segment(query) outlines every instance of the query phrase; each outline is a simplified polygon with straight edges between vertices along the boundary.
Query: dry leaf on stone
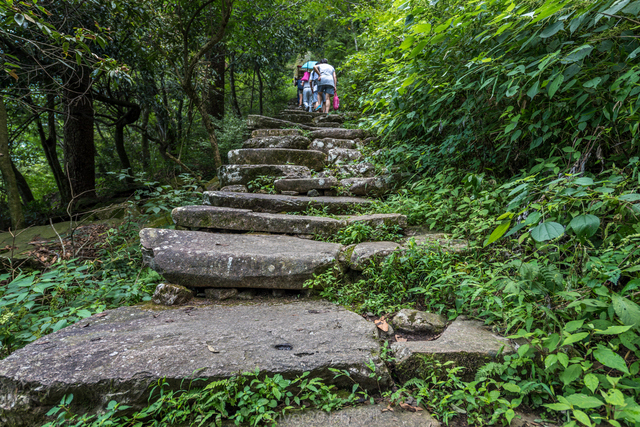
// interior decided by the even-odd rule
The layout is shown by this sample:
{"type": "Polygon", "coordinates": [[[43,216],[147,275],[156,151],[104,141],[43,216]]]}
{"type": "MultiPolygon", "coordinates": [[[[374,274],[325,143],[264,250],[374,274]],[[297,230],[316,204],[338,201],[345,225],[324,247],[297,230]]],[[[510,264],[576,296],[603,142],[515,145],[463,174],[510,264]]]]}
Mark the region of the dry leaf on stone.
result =
{"type": "Polygon", "coordinates": [[[105,317],[109,314],[105,312],[101,313],[100,313],[95,316],[99,318],[104,317],[105,317]]]}
{"type": "Polygon", "coordinates": [[[207,347],[210,352],[214,353],[216,354],[221,352],[217,350],[213,347],[214,346],[209,345],[207,347]]]}
{"type": "Polygon", "coordinates": [[[405,338],[400,337],[402,336],[396,335],[395,335],[396,342],[407,342],[407,339],[405,338]]]}
{"type": "Polygon", "coordinates": [[[382,330],[384,332],[388,332],[389,328],[389,327],[388,323],[384,320],[384,317],[379,319],[374,321],[374,322],[378,328],[382,330]]]}
{"type": "Polygon", "coordinates": [[[406,403],[401,403],[399,404],[402,409],[412,412],[423,411],[423,408],[415,406],[410,405],[406,403]]]}
{"type": "Polygon", "coordinates": [[[394,412],[394,411],[390,404],[386,407],[386,408],[382,410],[383,414],[385,412],[394,412]]]}

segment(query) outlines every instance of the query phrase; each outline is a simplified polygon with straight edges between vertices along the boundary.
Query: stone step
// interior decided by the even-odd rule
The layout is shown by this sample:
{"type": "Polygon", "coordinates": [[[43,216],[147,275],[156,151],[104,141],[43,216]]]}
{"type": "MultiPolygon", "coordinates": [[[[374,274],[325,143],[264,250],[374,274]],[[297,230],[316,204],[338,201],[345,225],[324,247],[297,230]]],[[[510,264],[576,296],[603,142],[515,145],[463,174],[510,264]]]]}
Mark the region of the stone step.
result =
{"type": "Polygon", "coordinates": [[[264,213],[254,212],[247,209],[238,209],[208,206],[186,206],[177,208],[172,211],[172,217],[175,224],[182,227],[247,231],[290,234],[316,235],[329,236],[334,234],[346,225],[345,221],[326,217],[295,215],[264,213]]]}
{"type": "Polygon", "coordinates": [[[305,166],[313,170],[319,171],[324,169],[326,154],[322,152],[313,150],[301,150],[278,148],[259,148],[257,149],[238,149],[229,151],[228,154],[229,163],[239,165],[292,165],[305,166]]]}
{"type": "Polygon", "coordinates": [[[292,122],[287,120],[283,120],[269,117],[257,115],[249,115],[247,118],[247,128],[251,130],[264,129],[277,129],[298,128],[311,131],[316,129],[316,127],[304,124],[292,122]]]}
{"type": "Polygon", "coordinates": [[[254,212],[248,209],[239,209],[209,206],[188,206],[176,208],[172,211],[172,217],[176,226],[204,229],[217,229],[292,234],[318,235],[327,236],[334,234],[343,228],[355,222],[365,223],[373,227],[397,225],[402,228],[407,227],[406,217],[399,214],[385,214],[342,216],[337,219],[326,217],[264,213],[254,212]]]}
{"type": "Polygon", "coordinates": [[[365,131],[361,129],[351,129],[329,128],[324,129],[316,129],[311,131],[310,137],[313,139],[334,138],[337,139],[362,139],[366,137],[365,131]]]}
{"type": "Polygon", "coordinates": [[[379,197],[389,192],[394,181],[394,176],[382,176],[363,178],[349,178],[340,180],[340,185],[352,195],[361,196],[379,197]]]}
{"type": "Polygon", "coordinates": [[[288,191],[292,191],[304,194],[311,190],[319,190],[330,189],[339,185],[338,179],[332,177],[326,178],[288,178],[276,180],[273,185],[278,192],[288,191]]]}
{"type": "Polygon", "coordinates": [[[403,382],[415,377],[427,367],[424,360],[436,360],[443,363],[450,361],[454,362],[453,366],[460,366],[465,368],[461,377],[466,381],[472,381],[478,368],[492,361],[499,361],[503,355],[512,354],[514,350],[507,339],[494,334],[479,321],[469,320],[461,316],[444,330],[440,337],[432,341],[414,341],[393,343],[391,347],[396,359],[396,372],[401,380],[403,382]]]}
{"type": "Polygon", "coordinates": [[[322,177],[336,176],[345,177],[371,177],[375,176],[376,172],[374,165],[365,161],[360,163],[343,165],[345,164],[339,164],[330,169],[325,170],[317,174],[317,176],[322,177]]]}
{"type": "Polygon", "coordinates": [[[266,137],[275,136],[303,136],[301,130],[297,129],[259,129],[252,132],[252,138],[266,137]]]}
{"type": "Polygon", "coordinates": [[[308,148],[310,149],[324,152],[328,154],[329,150],[335,148],[354,149],[356,148],[356,144],[355,140],[343,139],[325,138],[323,139],[314,139],[308,148]]]}
{"type": "Polygon", "coordinates": [[[331,122],[322,122],[320,123],[315,123],[311,126],[313,126],[317,128],[328,128],[339,129],[343,126],[342,125],[341,123],[331,122]]]}
{"type": "Polygon", "coordinates": [[[312,125],[313,123],[313,116],[309,113],[292,113],[284,112],[277,115],[276,118],[281,120],[285,120],[291,122],[299,124],[312,125]]]}
{"type": "Polygon", "coordinates": [[[313,118],[313,122],[316,124],[327,123],[335,123],[340,124],[344,123],[345,120],[343,116],[336,114],[321,114],[321,115],[313,118]]]}
{"type": "Polygon", "coordinates": [[[306,166],[286,165],[222,165],[217,172],[221,187],[232,185],[247,185],[250,181],[254,180],[260,176],[279,177],[311,177],[311,171],[306,166]]]}
{"type": "Polygon", "coordinates": [[[278,213],[289,212],[302,212],[309,208],[324,209],[330,214],[339,214],[360,207],[365,207],[373,202],[367,199],[350,197],[317,197],[295,196],[276,195],[251,193],[227,193],[216,191],[204,192],[204,203],[209,205],[221,207],[227,207],[239,209],[249,209],[258,212],[278,213]]]}
{"type": "Polygon", "coordinates": [[[200,288],[212,287],[223,288],[303,289],[304,282],[336,265],[342,245],[281,235],[224,234],[195,231],[186,231],[162,229],[142,229],[140,233],[144,261],[148,266],[162,275],[169,282],[187,287],[200,288]]]}
{"type": "Polygon", "coordinates": [[[337,377],[330,369],[347,370],[354,381],[370,392],[378,392],[377,376],[381,377],[380,386],[383,391],[392,385],[389,373],[379,357],[380,349],[373,323],[339,306],[320,301],[298,301],[289,303],[269,303],[229,306],[200,304],[186,308],[168,308],[149,304],[106,311],[41,338],[0,361],[0,394],[3,398],[2,425],[17,427],[37,426],[46,423],[45,415],[51,408],[57,406],[64,395],[76,395],[70,407],[74,412],[105,413],[107,402],[114,399],[136,411],[148,405],[150,387],[165,379],[166,390],[180,390],[194,378],[193,387],[202,387],[213,381],[237,376],[239,372],[252,372],[257,368],[265,375],[279,374],[287,378],[293,378],[309,371],[327,383],[351,390],[353,381],[345,376],[337,377]],[[376,370],[372,378],[367,365],[371,358],[376,370]]]}
{"type": "Polygon", "coordinates": [[[328,164],[349,163],[353,163],[358,162],[363,159],[363,155],[360,151],[355,149],[338,148],[334,148],[329,150],[326,160],[328,164]]]}
{"type": "Polygon", "coordinates": [[[252,138],[244,142],[242,146],[243,149],[274,148],[284,148],[304,150],[308,149],[311,143],[311,142],[308,138],[298,135],[291,135],[289,136],[276,136],[258,137],[252,138]]]}

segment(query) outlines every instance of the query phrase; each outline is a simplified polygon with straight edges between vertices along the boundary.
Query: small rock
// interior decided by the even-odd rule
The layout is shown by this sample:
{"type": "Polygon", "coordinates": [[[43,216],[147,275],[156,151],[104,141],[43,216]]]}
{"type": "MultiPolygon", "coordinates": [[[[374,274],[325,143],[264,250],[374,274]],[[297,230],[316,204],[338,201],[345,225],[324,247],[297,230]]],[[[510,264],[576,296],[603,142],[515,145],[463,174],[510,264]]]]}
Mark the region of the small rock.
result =
{"type": "Polygon", "coordinates": [[[207,288],[204,292],[207,299],[219,300],[223,300],[234,297],[238,294],[238,290],[235,288],[207,288]]]}
{"type": "Polygon", "coordinates": [[[375,315],[375,314],[371,312],[367,312],[366,315],[368,317],[374,317],[375,315]]]}
{"type": "Polygon", "coordinates": [[[324,196],[330,197],[334,197],[338,195],[338,192],[336,190],[332,189],[328,190],[324,190],[324,196]]]}
{"type": "Polygon", "coordinates": [[[431,313],[410,309],[403,309],[394,316],[391,322],[397,329],[409,333],[430,333],[437,334],[443,331],[446,325],[446,318],[443,316],[431,313]]]}
{"type": "Polygon", "coordinates": [[[319,194],[318,190],[312,189],[307,192],[307,196],[310,197],[320,197],[320,192],[319,194]]]}
{"type": "Polygon", "coordinates": [[[294,191],[281,191],[282,196],[283,195],[290,196],[298,196],[299,194],[298,192],[294,191]]]}
{"type": "Polygon", "coordinates": [[[251,300],[254,298],[255,292],[252,290],[246,290],[237,294],[237,298],[243,300],[251,300]]]}
{"type": "Polygon", "coordinates": [[[193,298],[193,292],[185,287],[184,286],[162,283],[157,286],[154,294],[151,300],[156,304],[170,306],[183,304],[189,301],[193,298]]]}
{"type": "Polygon", "coordinates": [[[233,192],[244,193],[248,193],[248,190],[246,186],[242,185],[229,185],[224,187],[219,191],[226,192],[233,192]]]}
{"type": "Polygon", "coordinates": [[[285,290],[281,289],[273,289],[272,292],[272,296],[277,297],[284,297],[286,293],[285,290]]]}

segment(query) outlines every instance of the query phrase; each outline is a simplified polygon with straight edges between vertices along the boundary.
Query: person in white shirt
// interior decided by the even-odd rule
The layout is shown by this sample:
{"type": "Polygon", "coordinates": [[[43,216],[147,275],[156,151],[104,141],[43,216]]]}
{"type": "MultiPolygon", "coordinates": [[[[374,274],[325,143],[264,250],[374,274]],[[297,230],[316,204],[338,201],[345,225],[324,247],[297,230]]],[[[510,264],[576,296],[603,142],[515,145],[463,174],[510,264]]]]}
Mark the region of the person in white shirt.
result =
{"type": "Polygon", "coordinates": [[[327,59],[322,59],[319,63],[314,66],[314,70],[320,77],[318,88],[318,94],[324,98],[324,103],[322,109],[322,113],[329,113],[331,104],[330,97],[331,96],[335,95],[337,86],[337,79],[335,70],[333,66],[329,65],[327,59]]]}

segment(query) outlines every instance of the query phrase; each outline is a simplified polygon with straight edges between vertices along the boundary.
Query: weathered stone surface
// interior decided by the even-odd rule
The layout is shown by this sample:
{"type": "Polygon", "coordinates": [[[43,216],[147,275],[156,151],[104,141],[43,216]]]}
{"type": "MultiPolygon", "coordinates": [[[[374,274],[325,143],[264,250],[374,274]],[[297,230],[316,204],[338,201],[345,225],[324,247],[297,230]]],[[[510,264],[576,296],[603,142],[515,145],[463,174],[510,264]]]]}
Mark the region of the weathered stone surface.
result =
{"type": "Polygon", "coordinates": [[[374,167],[371,163],[365,162],[360,163],[344,165],[338,165],[336,171],[338,175],[344,178],[353,177],[370,177],[374,176],[376,172],[374,167]]]}
{"type": "Polygon", "coordinates": [[[332,235],[345,225],[345,221],[324,217],[278,214],[254,212],[250,210],[208,206],[186,206],[173,209],[172,216],[175,224],[184,227],[267,232],[272,233],[332,235]]]}
{"type": "Polygon", "coordinates": [[[404,244],[408,244],[412,239],[417,245],[432,246],[439,246],[446,251],[457,252],[463,252],[468,249],[468,245],[466,241],[461,239],[452,239],[450,234],[444,233],[434,233],[426,227],[411,227],[406,231],[407,238],[404,244]]]}
{"type": "Polygon", "coordinates": [[[144,262],[153,269],[164,276],[168,281],[190,287],[217,287],[284,289],[302,289],[305,281],[333,266],[339,254],[341,245],[316,241],[310,241],[288,236],[274,235],[223,234],[192,231],[182,231],[163,229],[142,229],[140,233],[144,262]]]}
{"type": "Polygon", "coordinates": [[[307,196],[310,197],[320,197],[321,195],[319,191],[314,189],[307,191],[307,196]]]}
{"type": "Polygon", "coordinates": [[[394,242],[367,242],[356,245],[350,257],[350,268],[357,271],[362,271],[372,262],[380,262],[389,255],[399,249],[401,249],[400,245],[394,242]]]}
{"type": "Polygon", "coordinates": [[[361,222],[373,227],[379,227],[383,225],[389,227],[396,225],[403,229],[407,227],[407,217],[404,215],[394,213],[390,214],[383,214],[361,215],[346,216],[344,217],[348,224],[351,224],[355,222],[361,222]]]}
{"type": "Polygon", "coordinates": [[[444,316],[412,309],[401,309],[391,320],[391,324],[397,329],[404,332],[422,334],[439,334],[445,329],[447,320],[444,316]]]}
{"type": "Polygon", "coordinates": [[[348,178],[340,180],[340,184],[353,195],[378,197],[390,192],[391,187],[386,178],[382,176],[377,177],[359,178],[348,178]]]}
{"type": "Polygon", "coordinates": [[[289,164],[294,165],[305,166],[312,170],[321,171],[324,167],[326,154],[319,151],[311,150],[301,150],[277,148],[265,148],[261,149],[242,149],[232,150],[228,152],[229,163],[239,165],[285,165],[289,164]]]}
{"type": "Polygon", "coordinates": [[[305,193],[313,189],[319,190],[331,188],[338,185],[338,180],[332,176],[327,178],[287,178],[278,180],[274,182],[275,189],[280,192],[289,191],[295,191],[299,193],[305,193]]]}
{"type": "Polygon", "coordinates": [[[360,151],[354,149],[334,148],[329,150],[327,157],[327,164],[346,163],[351,163],[360,161],[364,157],[360,151]]]}
{"type": "Polygon", "coordinates": [[[325,122],[323,123],[315,123],[311,126],[313,126],[316,128],[326,128],[337,129],[342,128],[342,124],[341,123],[331,122],[325,122]]]}
{"type": "Polygon", "coordinates": [[[290,196],[298,196],[300,193],[296,191],[288,191],[284,190],[286,191],[281,191],[282,196],[283,195],[290,196]]]}
{"type": "Polygon", "coordinates": [[[220,191],[225,192],[234,192],[247,193],[249,192],[246,186],[242,185],[230,185],[224,187],[220,189],[220,191]]]}
{"type": "Polygon", "coordinates": [[[286,112],[277,115],[278,119],[300,124],[305,124],[309,125],[313,124],[313,117],[310,113],[298,112],[292,112],[290,113],[286,112]]]}
{"type": "Polygon", "coordinates": [[[311,131],[310,137],[313,139],[334,138],[337,139],[352,139],[363,138],[366,136],[364,131],[361,129],[352,129],[330,128],[323,129],[316,129],[311,131]]]}
{"type": "Polygon", "coordinates": [[[327,209],[327,213],[339,214],[357,205],[367,205],[373,203],[369,200],[360,198],[348,197],[318,197],[310,198],[303,196],[292,196],[261,194],[253,194],[213,192],[204,192],[204,203],[214,206],[225,207],[229,207],[239,209],[248,209],[259,212],[269,212],[273,213],[290,212],[300,212],[305,210],[310,207],[321,209],[327,209]]]}
{"type": "Polygon", "coordinates": [[[490,361],[495,360],[498,354],[509,354],[514,352],[507,339],[497,336],[483,326],[482,322],[469,320],[461,316],[446,329],[440,338],[433,341],[414,341],[393,343],[391,347],[396,357],[396,370],[402,382],[425,373],[425,368],[423,356],[428,356],[442,362],[453,360],[456,366],[466,367],[462,378],[468,380],[473,378],[478,368],[490,361]]]}
{"type": "Polygon", "coordinates": [[[288,136],[272,136],[252,138],[243,143],[242,148],[246,149],[255,148],[253,149],[262,148],[285,148],[305,150],[305,149],[309,148],[311,142],[308,138],[298,135],[292,135],[288,136]]]}
{"type": "Polygon", "coordinates": [[[284,427],[407,427],[439,427],[443,425],[429,415],[428,411],[409,412],[404,410],[399,406],[394,407],[393,412],[389,411],[386,404],[368,405],[348,408],[328,413],[323,411],[314,410],[298,412],[278,418],[278,427],[284,427]]]}
{"type": "Polygon", "coordinates": [[[193,292],[183,286],[172,284],[162,283],[157,286],[153,296],[152,301],[156,304],[168,306],[180,305],[189,302],[193,297],[193,292]]]}
{"type": "Polygon", "coordinates": [[[269,137],[276,136],[302,136],[301,130],[297,129],[257,129],[251,133],[252,138],[269,137]]]}
{"type": "Polygon", "coordinates": [[[338,124],[344,123],[345,120],[343,116],[336,114],[322,114],[315,117],[313,118],[313,122],[317,124],[324,123],[340,123],[338,124]]]}
{"type": "Polygon", "coordinates": [[[336,148],[352,149],[356,148],[356,141],[348,139],[343,139],[325,138],[323,139],[314,139],[309,147],[311,149],[328,153],[331,149],[336,148]]]}
{"type": "Polygon", "coordinates": [[[316,127],[306,125],[285,120],[278,119],[264,116],[256,115],[249,115],[247,118],[247,128],[251,130],[264,129],[273,129],[298,128],[306,130],[315,130],[316,127]]]}
{"type": "Polygon", "coordinates": [[[311,177],[311,171],[306,166],[290,165],[224,165],[219,168],[218,173],[222,186],[237,185],[246,185],[251,181],[260,176],[281,177],[311,177]]]}
{"type": "Polygon", "coordinates": [[[366,365],[372,359],[384,390],[392,384],[388,372],[377,355],[380,351],[373,324],[344,308],[324,302],[297,302],[287,304],[257,304],[232,306],[200,305],[190,310],[178,309],[153,310],[144,306],[124,307],[106,312],[104,317],[91,317],[42,338],[15,352],[0,362],[0,424],[13,427],[43,425],[47,411],[58,404],[64,395],[74,394],[72,409],[79,413],[102,411],[111,399],[138,408],[147,405],[151,386],[165,378],[169,390],[177,390],[184,386],[183,380],[202,378],[193,386],[203,386],[210,382],[257,369],[268,375],[281,374],[286,378],[292,378],[308,371],[325,382],[350,389],[353,381],[344,377],[335,378],[329,368],[348,370],[355,381],[368,390],[377,392],[378,386],[366,365]]]}
{"type": "Polygon", "coordinates": [[[204,290],[205,296],[208,299],[219,300],[223,300],[231,298],[238,294],[238,290],[235,288],[208,288],[204,290]]]}

